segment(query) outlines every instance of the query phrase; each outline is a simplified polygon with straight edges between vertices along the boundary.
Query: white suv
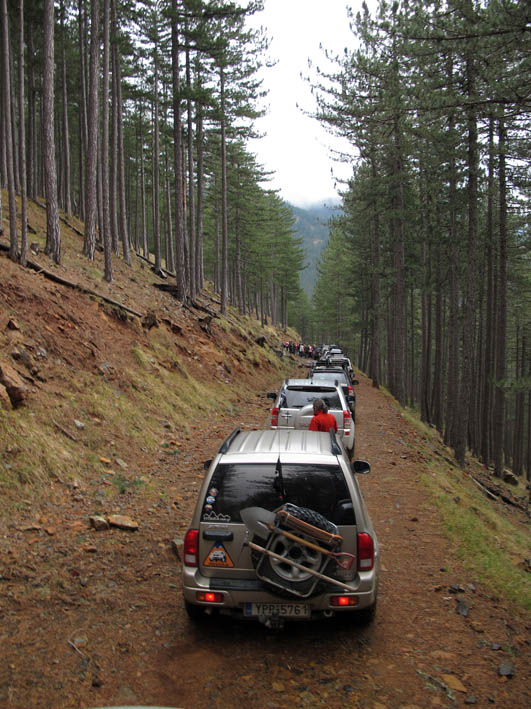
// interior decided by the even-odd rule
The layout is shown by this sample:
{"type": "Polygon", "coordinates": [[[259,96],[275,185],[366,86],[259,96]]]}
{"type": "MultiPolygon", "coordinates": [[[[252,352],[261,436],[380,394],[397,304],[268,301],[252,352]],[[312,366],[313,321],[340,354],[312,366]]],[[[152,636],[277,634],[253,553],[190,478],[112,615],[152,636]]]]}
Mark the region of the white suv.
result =
{"type": "Polygon", "coordinates": [[[356,474],[369,473],[370,467],[364,460],[350,463],[345,450],[334,434],[300,430],[266,430],[242,432],[237,428],[223,444],[208,469],[184,543],[183,564],[183,591],[186,610],[192,619],[199,620],[215,613],[262,621],[268,625],[281,626],[285,620],[308,620],[338,616],[368,623],[374,617],[379,575],[379,548],[372,524],[357,482],[356,474]]]}
{"type": "Polygon", "coordinates": [[[288,428],[307,429],[314,415],[313,406],[313,400],[320,398],[327,404],[329,413],[335,416],[338,429],[338,434],[351,457],[354,451],[355,437],[355,426],[348,402],[339,383],[318,381],[311,379],[286,379],[283,384],[278,394],[270,393],[267,397],[275,400],[271,413],[271,420],[270,424],[272,429],[284,429],[288,428]]]}

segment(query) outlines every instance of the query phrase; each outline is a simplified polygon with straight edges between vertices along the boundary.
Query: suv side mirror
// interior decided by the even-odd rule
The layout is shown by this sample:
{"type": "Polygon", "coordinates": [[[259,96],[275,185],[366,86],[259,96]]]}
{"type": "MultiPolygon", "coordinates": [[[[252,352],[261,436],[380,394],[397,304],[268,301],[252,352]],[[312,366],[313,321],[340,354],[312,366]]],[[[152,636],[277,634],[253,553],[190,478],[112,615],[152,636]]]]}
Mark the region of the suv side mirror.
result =
{"type": "Polygon", "coordinates": [[[371,468],[368,462],[361,460],[355,460],[352,464],[352,469],[355,474],[366,474],[370,473],[371,468]]]}
{"type": "Polygon", "coordinates": [[[277,398],[277,394],[275,393],[269,392],[271,393],[267,393],[266,397],[269,399],[275,400],[277,398]]]}
{"type": "Polygon", "coordinates": [[[352,381],[352,385],[359,385],[359,380],[353,379],[352,381]]]}
{"type": "Polygon", "coordinates": [[[204,470],[208,470],[212,462],[212,459],[210,459],[205,461],[204,460],[203,466],[204,470]]]}

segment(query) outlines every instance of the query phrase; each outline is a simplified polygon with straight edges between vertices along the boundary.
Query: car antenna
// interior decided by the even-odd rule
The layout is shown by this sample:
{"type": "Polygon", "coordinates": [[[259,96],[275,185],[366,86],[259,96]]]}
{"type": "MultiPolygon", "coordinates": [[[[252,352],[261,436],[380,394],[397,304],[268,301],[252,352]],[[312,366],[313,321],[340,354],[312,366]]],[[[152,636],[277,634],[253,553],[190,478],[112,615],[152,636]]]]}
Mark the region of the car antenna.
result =
{"type": "Polygon", "coordinates": [[[273,485],[274,489],[279,492],[282,504],[284,502],[285,494],[283,477],[282,472],[282,465],[280,459],[280,454],[279,454],[275,469],[275,479],[273,485]]]}

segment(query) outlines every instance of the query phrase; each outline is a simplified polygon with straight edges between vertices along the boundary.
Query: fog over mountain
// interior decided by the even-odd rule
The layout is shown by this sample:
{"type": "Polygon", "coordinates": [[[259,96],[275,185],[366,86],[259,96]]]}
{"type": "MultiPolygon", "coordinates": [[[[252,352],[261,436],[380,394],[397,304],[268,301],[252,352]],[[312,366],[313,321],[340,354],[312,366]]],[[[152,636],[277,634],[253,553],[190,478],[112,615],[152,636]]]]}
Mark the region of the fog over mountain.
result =
{"type": "Polygon", "coordinates": [[[296,220],[295,224],[296,236],[302,238],[306,256],[305,261],[306,267],[301,273],[301,286],[310,298],[312,295],[317,275],[317,264],[321,253],[328,243],[329,233],[328,220],[333,216],[338,214],[338,207],[333,205],[321,203],[306,207],[301,207],[290,205],[296,220]]]}

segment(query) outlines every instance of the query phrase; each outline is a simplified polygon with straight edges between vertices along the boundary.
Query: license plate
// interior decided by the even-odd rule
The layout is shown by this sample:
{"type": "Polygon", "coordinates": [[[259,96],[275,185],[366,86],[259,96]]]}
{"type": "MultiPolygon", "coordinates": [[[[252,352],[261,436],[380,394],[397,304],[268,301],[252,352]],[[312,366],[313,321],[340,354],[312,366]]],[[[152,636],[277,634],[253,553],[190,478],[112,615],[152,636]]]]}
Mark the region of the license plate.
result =
{"type": "Polygon", "coordinates": [[[244,616],[269,616],[290,617],[299,618],[310,617],[310,607],[303,604],[291,604],[285,603],[281,604],[269,603],[246,603],[244,607],[244,616]]]}

